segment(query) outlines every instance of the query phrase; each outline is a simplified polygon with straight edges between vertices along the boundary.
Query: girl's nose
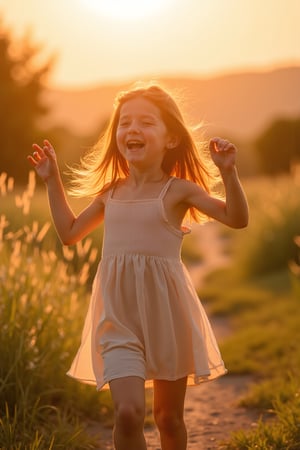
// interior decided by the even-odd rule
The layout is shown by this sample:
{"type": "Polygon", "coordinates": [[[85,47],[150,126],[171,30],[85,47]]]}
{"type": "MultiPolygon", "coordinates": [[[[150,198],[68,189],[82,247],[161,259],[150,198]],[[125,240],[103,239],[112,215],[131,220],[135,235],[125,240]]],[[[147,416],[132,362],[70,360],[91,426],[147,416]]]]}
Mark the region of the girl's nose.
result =
{"type": "Polygon", "coordinates": [[[128,130],[129,132],[133,132],[138,133],[140,132],[140,130],[139,126],[138,121],[134,120],[132,120],[129,125],[128,130]]]}

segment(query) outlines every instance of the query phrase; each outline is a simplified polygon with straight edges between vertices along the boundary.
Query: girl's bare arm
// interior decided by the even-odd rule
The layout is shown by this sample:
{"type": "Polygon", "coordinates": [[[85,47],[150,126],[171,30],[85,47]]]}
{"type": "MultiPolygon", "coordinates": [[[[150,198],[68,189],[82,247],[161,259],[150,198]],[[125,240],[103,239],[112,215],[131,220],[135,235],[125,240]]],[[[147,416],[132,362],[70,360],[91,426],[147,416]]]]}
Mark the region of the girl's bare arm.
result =
{"type": "Polygon", "coordinates": [[[247,200],[239,179],[235,163],[236,155],[236,149],[234,145],[227,141],[219,138],[215,138],[210,141],[210,150],[213,161],[219,169],[223,180],[226,197],[226,201],[219,200],[208,195],[205,191],[195,184],[190,183],[186,184],[186,201],[189,206],[193,206],[208,216],[213,218],[233,228],[242,228],[247,226],[248,222],[248,207],[247,200]]]}
{"type": "Polygon", "coordinates": [[[38,174],[46,184],[50,208],[53,221],[57,232],[60,239],[64,245],[70,245],[75,243],[80,240],[95,228],[103,220],[104,210],[104,205],[101,197],[96,198],[90,205],[77,216],[74,214],[67,201],[59,171],[54,150],[49,141],[45,140],[43,148],[36,144],[33,145],[34,151],[33,156],[28,156],[28,160],[35,169],[38,174]]]}

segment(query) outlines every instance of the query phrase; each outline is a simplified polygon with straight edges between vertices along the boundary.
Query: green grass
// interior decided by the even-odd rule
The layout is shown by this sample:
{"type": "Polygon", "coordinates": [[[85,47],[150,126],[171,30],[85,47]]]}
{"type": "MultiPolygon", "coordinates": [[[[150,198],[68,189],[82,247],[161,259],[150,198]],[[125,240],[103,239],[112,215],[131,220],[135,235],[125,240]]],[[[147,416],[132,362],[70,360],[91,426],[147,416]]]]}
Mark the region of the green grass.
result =
{"type": "Polygon", "coordinates": [[[97,442],[85,433],[85,422],[88,418],[103,421],[112,415],[111,401],[105,393],[98,393],[95,388],[77,383],[65,375],[80,343],[83,320],[88,306],[89,292],[85,285],[96,256],[91,241],[85,240],[83,244],[70,251],[57,251],[58,243],[49,222],[49,216],[43,215],[47,207],[43,193],[38,193],[35,198],[32,185],[16,199],[24,198],[17,208],[14,202],[15,192],[6,193],[2,183],[2,210],[0,222],[0,344],[1,355],[0,376],[0,448],[13,450],[18,449],[70,449],[95,448],[97,442]],[[41,219],[35,217],[34,208],[39,212],[41,219]]]}
{"type": "MultiPolygon", "coordinates": [[[[35,189],[35,177],[31,175],[26,190],[10,188],[11,181],[0,176],[1,213],[0,218],[0,347],[1,354],[0,375],[0,449],[21,450],[67,449],[73,450],[98,448],[96,441],[85,433],[86,424],[90,421],[97,421],[111,427],[113,423],[113,411],[110,393],[106,391],[98,393],[94,387],[83,385],[67,377],[66,373],[79,346],[83,324],[90,297],[90,286],[100,257],[103,231],[101,227],[81,243],[69,248],[61,246],[51,222],[45,189],[35,189]]],[[[184,259],[189,263],[199,261],[200,256],[189,236],[185,242],[184,259]]],[[[150,392],[147,396],[147,413],[146,424],[152,424],[151,399],[150,392]]],[[[69,199],[76,213],[86,206],[87,202],[69,199]]]]}
{"type": "Polygon", "coordinates": [[[295,193],[294,180],[286,179],[265,180],[259,184],[248,186],[250,193],[250,210],[252,217],[249,229],[230,235],[233,242],[231,254],[233,258],[232,266],[226,269],[218,270],[208,278],[205,288],[201,290],[200,297],[209,304],[210,311],[214,314],[226,316],[230,322],[233,332],[221,345],[221,350],[230,374],[251,374],[255,382],[241,402],[244,406],[258,410],[263,417],[256,428],[235,432],[224,447],[230,450],[258,449],[265,450],[300,449],[300,328],[299,324],[300,310],[300,269],[299,265],[300,249],[299,240],[295,242],[294,236],[299,233],[300,198],[295,193]],[[273,203],[269,198],[273,194],[273,203]]]}
{"type": "Polygon", "coordinates": [[[236,264],[247,278],[260,276],[283,269],[288,265],[290,261],[295,259],[297,254],[297,249],[294,240],[295,236],[299,233],[300,213],[299,180],[291,177],[280,177],[282,178],[264,179],[261,180],[257,179],[246,185],[247,194],[249,198],[250,208],[250,219],[248,228],[237,233],[238,238],[233,249],[236,264]]]}
{"type": "Polygon", "coordinates": [[[294,293],[290,279],[291,275],[287,270],[261,279],[254,279],[247,282],[238,283],[236,279],[230,277],[230,271],[221,271],[209,280],[214,287],[201,291],[202,298],[209,302],[211,312],[218,315],[225,315],[229,318],[233,331],[232,335],[225,340],[221,346],[221,351],[230,374],[251,374],[255,381],[248,394],[240,401],[245,407],[258,409],[264,418],[272,416],[272,421],[267,422],[263,418],[258,427],[249,432],[242,430],[234,435],[225,448],[232,449],[299,449],[300,403],[300,329],[299,325],[300,309],[300,297],[294,293]],[[227,280],[226,291],[222,287],[225,279],[227,280]]]}
{"type": "MultiPolygon", "coordinates": [[[[109,392],[97,393],[94,388],[76,382],[65,375],[78,347],[90,293],[90,284],[100,255],[102,234],[101,228],[81,244],[69,249],[62,247],[50,222],[46,195],[43,189],[35,190],[33,178],[25,191],[8,191],[8,182],[0,178],[1,206],[0,231],[0,346],[1,354],[0,377],[0,449],[39,449],[66,448],[70,449],[95,448],[96,443],[85,431],[85,425],[90,419],[112,425],[113,413],[109,392]]],[[[214,273],[200,294],[201,298],[208,302],[213,313],[227,316],[235,332],[222,344],[221,349],[230,373],[252,373],[256,383],[242,401],[248,408],[258,408],[264,417],[272,417],[271,421],[261,421],[254,430],[235,433],[227,444],[227,449],[299,449],[299,409],[300,351],[299,347],[300,287],[299,249],[293,239],[299,232],[300,199],[296,188],[300,181],[287,178],[268,180],[257,180],[245,184],[250,203],[251,221],[248,229],[238,231],[221,228],[229,244],[227,250],[234,260],[231,268],[214,273]]],[[[196,249],[191,235],[185,241],[182,258],[189,264],[202,258],[196,249]]],[[[147,400],[148,419],[151,423],[150,396],[147,400]]],[[[84,203],[72,204],[76,211],[80,210],[84,203]]]]}

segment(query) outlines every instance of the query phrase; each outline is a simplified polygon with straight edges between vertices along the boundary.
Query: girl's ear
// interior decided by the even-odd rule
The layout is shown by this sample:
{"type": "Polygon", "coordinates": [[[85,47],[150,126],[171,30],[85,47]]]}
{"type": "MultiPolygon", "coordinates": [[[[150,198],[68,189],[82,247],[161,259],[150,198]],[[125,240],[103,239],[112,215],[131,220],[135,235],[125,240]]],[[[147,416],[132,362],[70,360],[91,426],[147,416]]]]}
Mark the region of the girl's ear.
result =
{"type": "Polygon", "coordinates": [[[167,149],[173,149],[177,147],[179,145],[180,141],[180,140],[179,136],[175,135],[171,135],[173,136],[170,136],[169,140],[166,146],[167,149]]]}

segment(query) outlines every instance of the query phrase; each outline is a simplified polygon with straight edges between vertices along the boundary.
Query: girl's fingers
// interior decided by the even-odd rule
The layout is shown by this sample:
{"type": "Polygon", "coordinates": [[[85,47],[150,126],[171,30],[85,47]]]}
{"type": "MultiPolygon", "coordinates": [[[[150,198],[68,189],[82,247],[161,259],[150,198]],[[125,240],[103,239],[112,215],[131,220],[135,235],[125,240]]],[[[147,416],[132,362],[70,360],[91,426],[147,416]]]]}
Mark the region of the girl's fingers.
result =
{"type": "Polygon", "coordinates": [[[32,166],[35,167],[36,167],[37,163],[37,162],[30,154],[29,156],[28,154],[27,159],[32,166]]]}
{"type": "Polygon", "coordinates": [[[56,157],[54,149],[52,145],[48,140],[44,140],[43,143],[44,143],[44,147],[43,148],[46,155],[50,158],[54,160],[56,159],[56,157]]]}
{"type": "Polygon", "coordinates": [[[35,167],[37,166],[42,159],[41,155],[36,151],[31,155],[28,155],[27,158],[31,165],[35,167]]]}
{"type": "Polygon", "coordinates": [[[28,155],[27,158],[31,165],[35,166],[34,167],[45,157],[45,153],[43,149],[38,145],[37,144],[33,144],[32,146],[34,151],[33,151],[32,155],[28,155]]]}
{"type": "Polygon", "coordinates": [[[51,144],[48,140],[44,140],[43,143],[43,147],[42,147],[35,143],[32,145],[33,151],[34,149],[33,155],[33,159],[37,162],[41,161],[43,158],[47,157],[51,159],[55,160],[56,158],[55,152],[52,145],[51,144]]]}
{"type": "Polygon", "coordinates": [[[43,150],[38,144],[34,143],[32,146],[33,150],[34,148],[34,153],[37,153],[41,155],[45,152],[43,150]]]}
{"type": "Polygon", "coordinates": [[[219,138],[212,138],[211,140],[210,138],[209,144],[209,148],[211,151],[215,149],[217,143],[217,139],[219,138]]]}
{"type": "Polygon", "coordinates": [[[224,150],[225,151],[235,151],[236,149],[235,145],[229,142],[225,145],[224,150]]]}
{"type": "Polygon", "coordinates": [[[56,158],[55,152],[53,148],[54,147],[50,147],[44,146],[44,152],[48,158],[55,160],[56,158]]]}
{"type": "Polygon", "coordinates": [[[56,161],[56,157],[55,152],[52,146],[48,140],[44,140],[43,142],[43,146],[41,146],[35,143],[32,146],[33,152],[29,156],[28,154],[27,159],[31,166],[37,169],[41,166],[47,161],[45,160],[51,160],[56,161]]]}
{"type": "Polygon", "coordinates": [[[236,147],[232,143],[227,140],[219,138],[218,139],[217,137],[210,140],[210,146],[209,144],[210,149],[218,152],[229,151],[235,151],[236,149],[236,147]]]}
{"type": "Polygon", "coordinates": [[[222,151],[224,147],[225,143],[225,141],[223,139],[216,137],[210,140],[210,150],[217,151],[222,151]]]}
{"type": "Polygon", "coordinates": [[[43,141],[44,145],[45,146],[46,146],[53,149],[53,147],[51,143],[46,139],[43,141]]]}
{"type": "Polygon", "coordinates": [[[47,140],[45,140],[43,141],[44,145],[43,147],[44,151],[49,151],[51,155],[52,154],[54,153],[54,149],[50,142],[47,140]]]}
{"type": "Polygon", "coordinates": [[[226,151],[229,144],[230,144],[229,141],[223,139],[219,139],[219,141],[217,143],[217,151],[226,151]]]}
{"type": "Polygon", "coordinates": [[[34,158],[38,161],[42,160],[41,159],[41,156],[39,152],[35,151],[33,154],[34,158]]]}
{"type": "Polygon", "coordinates": [[[37,144],[33,144],[32,146],[34,151],[32,155],[31,156],[30,154],[28,159],[31,161],[32,160],[36,162],[34,163],[38,163],[44,156],[45,158],[45,153],[43,149],[38,145],[37,144]]]}

